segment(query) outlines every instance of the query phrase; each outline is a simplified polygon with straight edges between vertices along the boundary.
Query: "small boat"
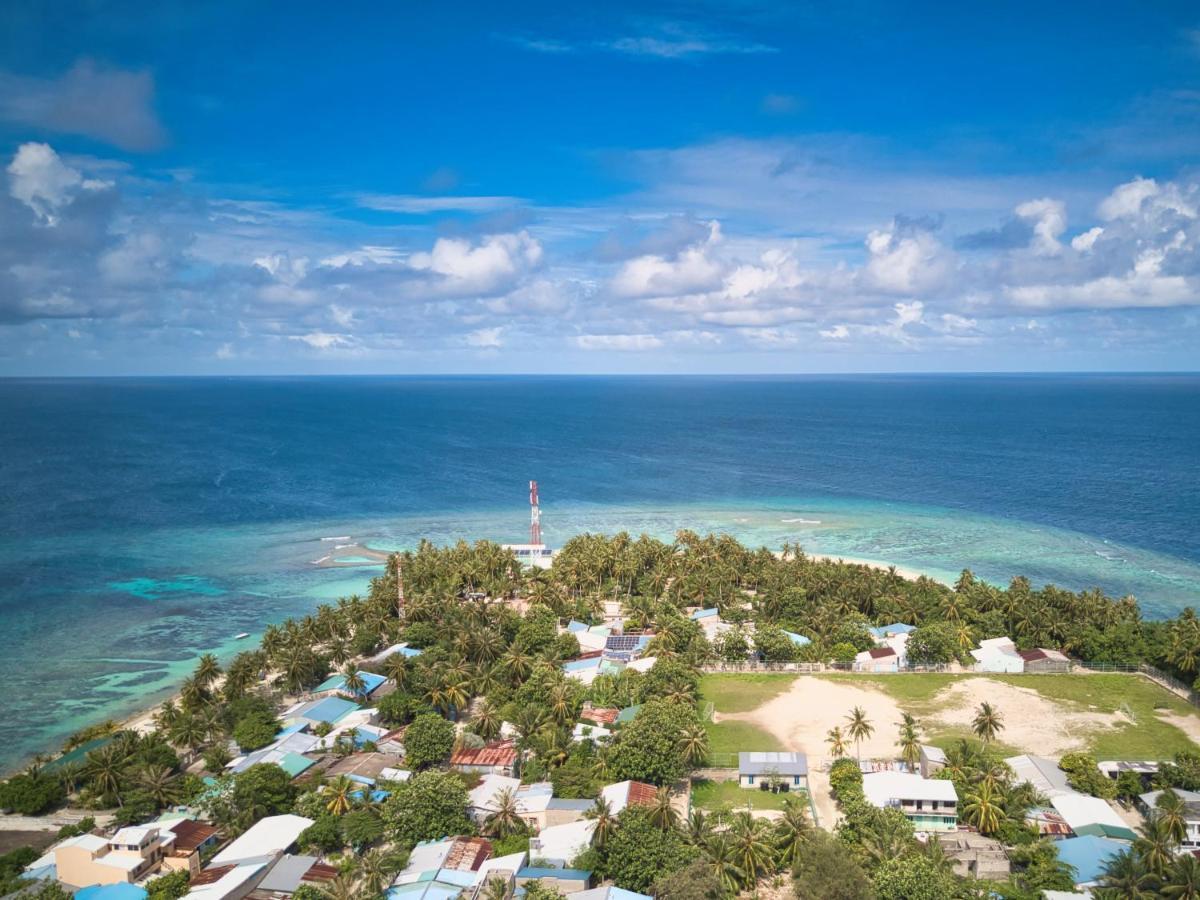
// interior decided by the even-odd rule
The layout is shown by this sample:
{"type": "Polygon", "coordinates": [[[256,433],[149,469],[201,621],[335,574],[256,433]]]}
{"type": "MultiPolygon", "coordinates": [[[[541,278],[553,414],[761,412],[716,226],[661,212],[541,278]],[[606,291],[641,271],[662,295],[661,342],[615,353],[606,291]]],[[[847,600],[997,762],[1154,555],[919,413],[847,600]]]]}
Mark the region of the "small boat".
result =
{"type": "Polygon", "coordinates": [[[246,632],[243,632],[236,635],[234,639],[237,640],[248,638],[250,634],[246,632]]]}

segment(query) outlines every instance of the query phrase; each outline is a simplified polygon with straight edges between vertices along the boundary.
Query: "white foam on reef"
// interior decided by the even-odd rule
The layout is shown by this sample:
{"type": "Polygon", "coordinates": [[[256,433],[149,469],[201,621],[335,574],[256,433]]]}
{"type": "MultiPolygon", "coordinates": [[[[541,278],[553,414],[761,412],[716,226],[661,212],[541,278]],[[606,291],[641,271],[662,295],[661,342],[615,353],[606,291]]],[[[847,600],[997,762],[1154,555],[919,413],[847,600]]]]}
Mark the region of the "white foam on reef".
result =
{"type": "Polygon", "coordinates": [[[820,520],[810,519],[799,517],[795,518],[786,518],[779,520],[783,523],[788,524],[822,524],[820,520]]]}
{"type": "Polygon", "coordinates": [[[333,541],[345,541],[351,539],[351,535],[345,535],[341,536],[323,537],[319,539],[324,542],[333,541]]]}

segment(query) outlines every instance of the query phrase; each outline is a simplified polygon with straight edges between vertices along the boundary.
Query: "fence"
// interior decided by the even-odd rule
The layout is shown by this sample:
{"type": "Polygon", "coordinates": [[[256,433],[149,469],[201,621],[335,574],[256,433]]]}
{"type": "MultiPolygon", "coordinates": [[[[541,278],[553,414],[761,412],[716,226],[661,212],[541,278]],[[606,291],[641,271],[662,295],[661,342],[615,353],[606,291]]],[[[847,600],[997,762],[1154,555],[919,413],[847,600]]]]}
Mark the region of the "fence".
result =
{"type": "Polygon", "coordinates": [[[1039,669],[1023,672],[989,672],[975,666],[941,665],[908,666],[901,668],[876,670],[868,668],[858,668],[852,663],[808,663],[748,661],[743,663],[721,662],[702,666],[700,670],[703,674],[764,673],[795,674],[815,674],[896,675],[930,673],[971,674],[1042,675],[1096,673],[1113,673],[1142,675],[1196,707],[1200,708],[1200,695],[1189,685],[1172,676],[1146,664],[1133,665],[1080,661],[1072,660],[1065,669],[1039,669]]]}

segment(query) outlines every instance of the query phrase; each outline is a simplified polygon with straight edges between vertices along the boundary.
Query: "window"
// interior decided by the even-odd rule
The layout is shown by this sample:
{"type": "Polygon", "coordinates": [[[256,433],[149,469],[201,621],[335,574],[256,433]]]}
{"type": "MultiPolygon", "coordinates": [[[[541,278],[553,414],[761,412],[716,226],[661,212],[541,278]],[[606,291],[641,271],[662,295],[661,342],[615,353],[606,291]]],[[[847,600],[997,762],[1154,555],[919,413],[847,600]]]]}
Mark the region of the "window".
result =
{"type": "Polygon", "coordinates": [[[750,785],[754,785],[755,783],[755,776],[751,774],[747,776],[748,781],[746,782],[750,785]]]}

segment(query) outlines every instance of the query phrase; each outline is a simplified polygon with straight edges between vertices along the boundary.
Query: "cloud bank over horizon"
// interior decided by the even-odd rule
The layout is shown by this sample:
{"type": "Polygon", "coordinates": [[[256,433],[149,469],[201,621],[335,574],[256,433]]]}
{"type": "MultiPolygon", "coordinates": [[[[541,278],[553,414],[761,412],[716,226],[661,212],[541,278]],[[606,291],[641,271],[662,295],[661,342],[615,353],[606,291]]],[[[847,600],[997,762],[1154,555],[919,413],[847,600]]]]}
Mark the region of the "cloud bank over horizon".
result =
{"type": "MultiPolygon", "coordinates": [[[[57,74],[18,74],[0,64],[0,135],[6,135],[0,196],[0,374],[208,372],[930,371],[1195,368],[1200,339],[1200,134],[1200,94],[1179,87],[1142,94],[1116,115],[1087,122],[1072,139],[1030,135],[1023,153],[966,133],[923,142],[863,131],[795,128],[809,105],[774,84],[755,89],[746,112],[770,124],[678,141],[625,140],[555,151],[564,170],[472,172],[471,159],[429,160],[421,177],[398,178],[368,166],[320,183],[280,165],[247,162],[249,150],[193,166],[176,164],[188,136],[155,105],[164,76],[138,59],[124,69],[81,54],[57,74]],[[1155,127],[1163,140],[1147,148],[1131,147],[1130,128],[1155,127]],[[1063,161],[1081,147],[1097,147],[1086,166],[1063,161]]],[[[643,66],[665,69],[760,64],[790,52],[786,44],[716,26],[685,28],[657,22],[628,38],[486,38],[491,49],[527,65],[643,66]]],[[[483,162],[490,144],[482,134],[473,150],[483,162]]]]}

